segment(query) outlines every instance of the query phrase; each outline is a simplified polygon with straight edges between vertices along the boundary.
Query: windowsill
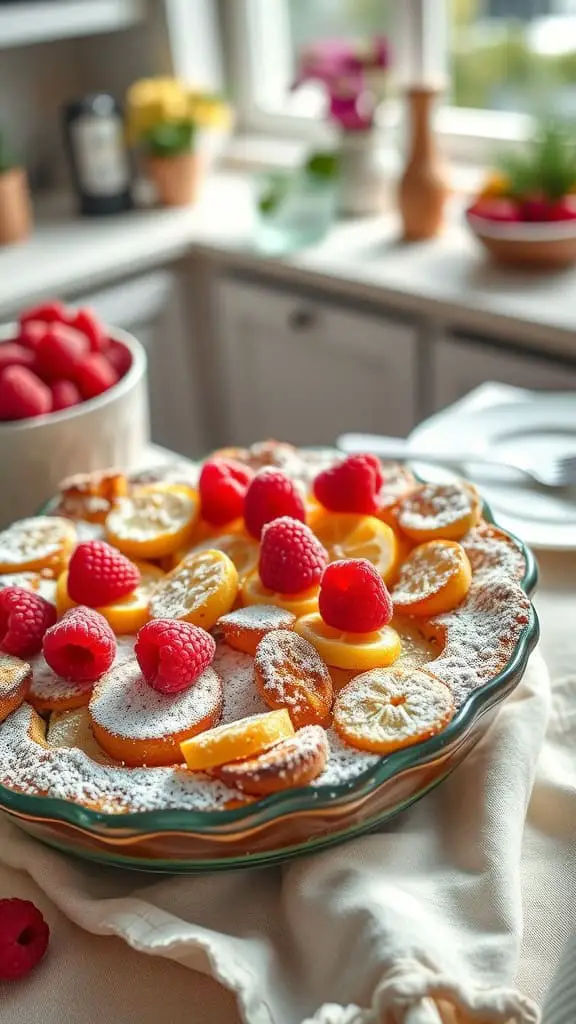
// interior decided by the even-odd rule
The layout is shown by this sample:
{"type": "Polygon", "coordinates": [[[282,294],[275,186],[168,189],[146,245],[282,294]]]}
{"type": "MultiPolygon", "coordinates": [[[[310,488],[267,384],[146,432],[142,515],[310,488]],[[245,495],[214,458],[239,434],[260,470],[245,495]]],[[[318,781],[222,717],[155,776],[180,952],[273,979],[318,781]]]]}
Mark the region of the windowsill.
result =
{"type": "MultiPolygon", "coordinates": [[[[312,147],[309,141],[248,132],[235,135],[227,147],[223,166],[231,171],[248,172],[256,172],[271,169],[290,169],[296,167],[312,147]]],[[[450,180],[453,191],[461,195],[473,195],[480,185],[486,172],[485,165],[456,161],[450,164],[450,180]]],[[[389,185],[391,207],[395,185],[395,181],[401,170],[401,161],[399,151],[392,140],[389,144],[394,155],[390,163],[397,168],[389,185]]],[[[383,146],[387,143],[384,131],[382,137],[383,146]]]]}

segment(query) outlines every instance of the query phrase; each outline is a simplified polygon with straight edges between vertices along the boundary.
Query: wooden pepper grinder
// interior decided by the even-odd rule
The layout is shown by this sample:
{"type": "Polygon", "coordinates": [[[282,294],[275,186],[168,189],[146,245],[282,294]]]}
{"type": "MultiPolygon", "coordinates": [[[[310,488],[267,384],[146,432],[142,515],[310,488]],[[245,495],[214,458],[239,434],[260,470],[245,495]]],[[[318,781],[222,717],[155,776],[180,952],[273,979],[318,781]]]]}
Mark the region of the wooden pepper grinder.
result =
{"type": "Polygon", "coordinates": [[[399,187],[399,206],[403,224],[403,237],[411,241],[428,239],[438,234],[442,227],[444,208],[449,191],[444,164],[438,149],[431,122],[432,107],[440,90],[433,87],[420,86],[410,88],[406,94],[408,102],[411,134],[408,159],[399,187]]]}

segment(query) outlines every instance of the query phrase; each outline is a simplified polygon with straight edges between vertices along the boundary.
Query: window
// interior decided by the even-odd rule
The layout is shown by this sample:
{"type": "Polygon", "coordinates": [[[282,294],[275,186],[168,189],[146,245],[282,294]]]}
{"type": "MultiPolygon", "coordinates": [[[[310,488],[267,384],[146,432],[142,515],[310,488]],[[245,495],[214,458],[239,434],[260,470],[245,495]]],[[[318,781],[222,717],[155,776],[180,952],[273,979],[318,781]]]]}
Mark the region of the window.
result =
{"type": "Polygon", "coordinates": [[[571,118],[576,118],[576,0],[450,0],[449,10],[451,25],[451,98],[454,106],[499,111],[533,112],[546,107],[571,118]]]}
{"type": "Polygon", "coordinates": [[[313,137],[326,130],[321,125],[326,102],[322,89],[312,83],[291,91],[297,56],[302,47],[319,38],[365,38],[379,33],[390,36],[395,57],[390,93],[393,98],[395,85],[407,83],[421,64],[433,65],[436,74],[449,74],[445,105],[438,123],[458,155],[474,159],[493,151],[493,142],[513,143],[525,134],[529,123],[526,114],[548,109],[576,118],[576,0],[229,0],[227,9],[234,18],[241,120],[248,129],[313,137]]]}
{"type": "Polygon", "coordinates": [[[302,47],[319,38],[326,37],[340,37],[351,39],[370,36],[390,30],[392,19],[391,5],[378,0],[311,0],[288,0],[288,11],[291,34],[292,53],[297,54],[302,47]]]}

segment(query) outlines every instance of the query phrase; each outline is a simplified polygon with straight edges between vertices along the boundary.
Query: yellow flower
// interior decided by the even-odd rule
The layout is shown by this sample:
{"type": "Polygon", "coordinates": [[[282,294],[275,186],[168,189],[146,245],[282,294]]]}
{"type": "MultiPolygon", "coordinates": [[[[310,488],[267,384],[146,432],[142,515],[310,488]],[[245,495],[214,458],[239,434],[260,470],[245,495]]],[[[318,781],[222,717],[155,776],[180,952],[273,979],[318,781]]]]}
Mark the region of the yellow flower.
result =
{"type": "Polygon", "coordinates": [[[133,144],[149,132],[154,125],[177,122],[191,119],[200,127],[216,127],[227,128],[231,120],[231,109],[222,99],[196,88],[192,88],[178,78],[160,77],[141,79],[131,85],[127,93],[127,136],[133,144]]]}

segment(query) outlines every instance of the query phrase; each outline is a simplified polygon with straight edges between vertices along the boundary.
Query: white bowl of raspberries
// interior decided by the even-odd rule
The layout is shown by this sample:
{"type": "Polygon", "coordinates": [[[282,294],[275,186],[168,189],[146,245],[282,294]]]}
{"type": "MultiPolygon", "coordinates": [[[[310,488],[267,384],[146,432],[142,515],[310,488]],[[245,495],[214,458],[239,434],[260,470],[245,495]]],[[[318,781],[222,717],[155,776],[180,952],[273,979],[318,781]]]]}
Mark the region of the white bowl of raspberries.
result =
{"type": "Polygon", "coordinates": [[[25,310],[16,322],[0,327],[0,478],[3,484],[0,506],[0,527],[32,511],[51,497],[62,477],[87,469],[96,470],[114,466],[128,470],[137,465],[150,435],[146,375],[146,354],[140,343],[127,332],[103,325],[90,309],[71,309],[56,300],[25,310]]]}

